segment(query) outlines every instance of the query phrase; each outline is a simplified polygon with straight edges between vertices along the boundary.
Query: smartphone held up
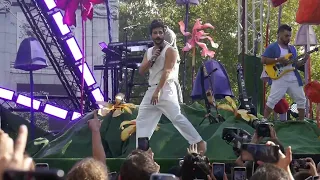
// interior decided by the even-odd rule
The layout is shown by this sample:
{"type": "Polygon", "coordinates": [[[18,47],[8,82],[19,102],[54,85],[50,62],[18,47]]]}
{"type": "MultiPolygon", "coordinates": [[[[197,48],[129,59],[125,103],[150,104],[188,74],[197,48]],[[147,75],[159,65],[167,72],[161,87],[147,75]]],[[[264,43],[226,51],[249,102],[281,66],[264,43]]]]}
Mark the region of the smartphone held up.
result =
{"type": "Polygon", "coordinates": [[[138,138],[138,149],[145,151],[148,151],[149,149],[149,138],[147,137],[140,137],[142,138],[138,138]]]}
{"type": "Polygon", "coordinates": [[[241,147],[241,157],[243,161],[261,161],[267,163],[275,163],[279,161],[279,152],[280,148],[279,146],[260,144],[243,143],[241,147]]]}

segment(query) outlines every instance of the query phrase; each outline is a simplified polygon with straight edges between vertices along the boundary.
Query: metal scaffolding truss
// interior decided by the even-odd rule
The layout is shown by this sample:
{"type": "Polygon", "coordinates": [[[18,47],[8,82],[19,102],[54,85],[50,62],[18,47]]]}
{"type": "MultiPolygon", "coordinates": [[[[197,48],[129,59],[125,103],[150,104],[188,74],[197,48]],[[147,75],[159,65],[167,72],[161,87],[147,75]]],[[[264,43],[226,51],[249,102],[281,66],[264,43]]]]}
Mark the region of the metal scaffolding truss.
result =
{"type": "MultiPolygon", "coordinates": [[[[243,54],[254,55],[254,49],[255,43],[254,43],[258,33],[262,36],[263,34],[263,28],[264,6],[264,1],[262,0],[238,0],[238,54],[245,53],[243,54]]],[[[260,38],[260,40],[259,44],[260,44],[259,48],[257,52],[257,55],[261,55],[263,48],[263,38],[260,38]]]]}
{"type": "MultiPolygon", "coordinates": [[[[40,8],[37,4],[36,0],[31,0],[30,3],[26,3],[25,0],[17,0],[20,7],[32,29],[35,35],[41,44],[47,56],[47,57],[65,89],[72,103],[73,107],[69,107],[69,110],[80,110],[81,105],[81,101],[77,98],[77,94],[80,94],[81,85],[81,81],[79,77],[75,74],[75,70],[76,66],[68,62],[68,56],[64,53],[62,49],[59,45],[59,41],[52,31],[52,30],[47,22],[46,16],[42,13],[40,8]]],[[[88,96],[90,92],[87,87],[85,87],[84,98],[87,104],[86,103],[85,112],[94,107],[95,107],[94,102],[90,102],[88,96]]]]}
{"type": "MultiPolygon", "coordinates": [[[[73,106],[72,101],[68,96],[64,96],[48,95],[36,95],[33,97],[37,100],[39,100],[43,103],[48,103],[52,105],[55,105],[64,109],[68,109],[68,108],[73,106]]],[[[0,100],[0,105],[14,112],[30,112],[30,108],[22,105],[20,105],[12,101],[4,100],[0,100]]],[[[43,112],[40,110],[34,110],[37,112],[43,112]]]]}

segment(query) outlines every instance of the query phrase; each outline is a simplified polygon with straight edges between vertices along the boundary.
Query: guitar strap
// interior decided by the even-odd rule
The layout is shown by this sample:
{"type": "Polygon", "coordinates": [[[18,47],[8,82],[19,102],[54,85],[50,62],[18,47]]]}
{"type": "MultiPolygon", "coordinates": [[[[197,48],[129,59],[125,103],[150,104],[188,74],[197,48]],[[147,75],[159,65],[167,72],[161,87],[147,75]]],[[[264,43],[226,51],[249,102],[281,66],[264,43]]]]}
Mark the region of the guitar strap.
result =
{"type": "MultiPolygon", "coordinates": [[[[300,66],[299,68],[295,68],[298,70],[304,72],[305,68],[305,65],[300,66]]],[[[291,48],[295,48],[291,45],[289,45],[288,53],[292,53],[291,48]]],[[[294,67],[296,67],[296,62],[295,62],[291,65],[294,67]]],[[[292,58],[297,58],[295,57],[294,57],[292,58]]],[[[297,54],[296,55],[297,57],[297,54]]]]}

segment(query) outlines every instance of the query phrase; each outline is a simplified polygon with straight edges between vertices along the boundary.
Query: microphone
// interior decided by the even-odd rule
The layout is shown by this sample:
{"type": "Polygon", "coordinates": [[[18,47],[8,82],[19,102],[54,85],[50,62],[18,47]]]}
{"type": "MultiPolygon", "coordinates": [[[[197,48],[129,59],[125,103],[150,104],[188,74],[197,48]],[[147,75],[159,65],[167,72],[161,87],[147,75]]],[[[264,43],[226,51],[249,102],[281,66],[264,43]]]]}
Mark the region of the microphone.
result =
{"type": "Polygon", "coordinates": [[[132,29],[140,25],[140,23],[137,24],[128,26],[123,28],[123,30],[132,29]]]}
{"type": "MultiPolygon", "coordinates": [[[[151,62],[151,66],[152,68],[156,60],[156,58],[154,58],[151,62]]],[[[163,50],[163,47],[161,46],[159,47],[160,53],[161,55],[161,51],[163,50]]]]}

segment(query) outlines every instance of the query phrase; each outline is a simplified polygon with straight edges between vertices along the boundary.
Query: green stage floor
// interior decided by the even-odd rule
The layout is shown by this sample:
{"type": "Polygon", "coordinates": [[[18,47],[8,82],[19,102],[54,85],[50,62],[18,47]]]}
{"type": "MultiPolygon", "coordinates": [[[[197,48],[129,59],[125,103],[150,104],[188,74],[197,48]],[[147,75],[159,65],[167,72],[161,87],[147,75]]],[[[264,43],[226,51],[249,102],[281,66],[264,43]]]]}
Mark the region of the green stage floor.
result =
{"type": "MultiPolygon", "coordinates": [[[[82,158],[91,156],[92,152],[91,145],[91,133],[86,123],[94,115],[90,113],[83,118],[66,129],[61,133],[55,136],[49,135],[39,129],[36,130],[36,137],[39,137],[34,141],[30,141],[27,146],[27,152],[39,162],[43,162],[50,161],[52,167],[63,164],[68,170],[78,159],[73,158],[82,158]]],[[[226,120],[226,122],[211,124],[206,120],[202,125],[198,126],[206,112],[204,108],[196,103],[190,106],[181,105],[182,113],[191,121],[205,141],[207,141],[208,149],[206,155],[212,160],[216,162],[233,162],[236,158],[231,146],[226,143],[221,137],[222,131],[225,127],[234,127],[241,128],[251,133],[255,130],[244,121],[235,119],[232,113],[222,111],[221,113],[226,120]]],[[[320,131],[313,120],[306,120],[302,122],[297,121],[279,122],[274,122],[277,135],[281,142],[285,147],[290,145],[294,154],[304,154],[311,155],[320,154],[320,131]]],[[[101,129],[101,134],[104,148],[108,159],[107,161],[112,171],[113,167],[118,167],[120,162],[118,158],[125,158],[135,147],[135,137],[134,133],[126,142],[121,141],[120,137],[121,129],[119,128],[121,121],[135,119],[138,110],[134,110],[132,115],[125,113],[116,118],[112,118],[111,115],[101,118],[103,121],[101,129]]],[[[155,154],[155,158],[165,167],[178,164],[178,159],[182,157],[186,154],[187,142],[166,118],[162,117],[159,131],[154,132],[150,144],[155,154]]],[[[5,122],[8,117],[6,131],[14,137],[20,124],[26,124],[25,121],[12,121],[17,118],[2,109],[1,116],[5,122]]]]}

